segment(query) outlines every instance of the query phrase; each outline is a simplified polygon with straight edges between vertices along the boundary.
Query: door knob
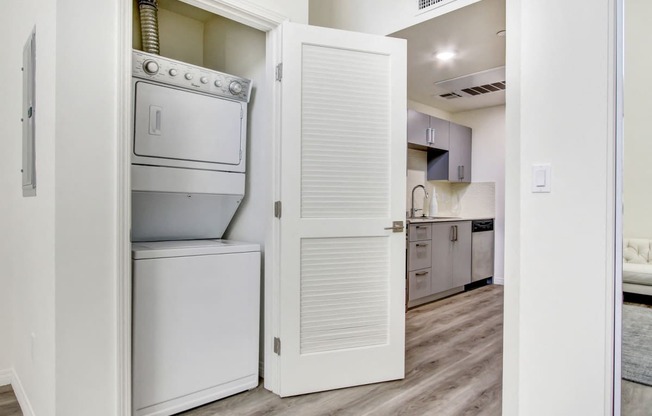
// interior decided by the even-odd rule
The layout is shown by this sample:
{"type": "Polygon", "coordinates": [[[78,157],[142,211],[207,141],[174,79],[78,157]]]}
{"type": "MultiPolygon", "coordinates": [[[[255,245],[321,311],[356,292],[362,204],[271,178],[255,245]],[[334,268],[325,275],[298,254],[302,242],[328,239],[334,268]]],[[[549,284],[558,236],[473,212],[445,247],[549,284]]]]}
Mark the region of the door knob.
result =
{"type": "Polygon", "coordinates": [[[383,228],[386,230],[391,230],[396,233],[399,232],[403,232],[404,230],[404,228],[403,221],[393,221],[392,227],[387,227],[383,228]]]}

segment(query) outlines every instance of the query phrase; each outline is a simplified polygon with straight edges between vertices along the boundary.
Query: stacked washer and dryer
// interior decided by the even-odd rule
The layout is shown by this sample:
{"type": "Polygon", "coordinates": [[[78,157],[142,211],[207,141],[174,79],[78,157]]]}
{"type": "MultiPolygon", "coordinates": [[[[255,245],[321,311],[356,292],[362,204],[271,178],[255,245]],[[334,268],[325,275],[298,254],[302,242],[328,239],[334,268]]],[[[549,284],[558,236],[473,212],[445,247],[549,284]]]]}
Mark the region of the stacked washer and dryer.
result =
{"type": "Polygon", "coordinates": [[[169,415],[258,386],[260,247],[256,244],[225,240],[221,238],[244,197],[247,111],[252,85],[249,80],[135,50],[132,67],[133,83],[132,201],[133,312],[132,392],[134,416],[169,415]]]}

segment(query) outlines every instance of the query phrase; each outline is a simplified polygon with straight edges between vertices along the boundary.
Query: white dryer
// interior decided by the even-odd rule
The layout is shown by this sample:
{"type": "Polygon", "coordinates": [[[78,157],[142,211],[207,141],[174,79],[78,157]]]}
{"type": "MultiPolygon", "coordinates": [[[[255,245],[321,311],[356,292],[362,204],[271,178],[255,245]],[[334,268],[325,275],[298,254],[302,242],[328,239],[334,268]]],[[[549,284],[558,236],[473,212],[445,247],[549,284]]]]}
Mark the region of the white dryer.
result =
{"type": "Polygon", "coordinates": [[[217,238],[221,237],[243,198],[245,192],[247,109],[252,87],[250,80],[138,51],[133,51],[132,61],[133,93],[132,188],[132,241],[143,241],[217,238]]]}
{"type": "Polygon", "coordinates": [[[260,277],[260,249],[258,245],[225,240],[199,240],[140,243],[132,244],[133,270],[133,416],[153,415],[162,416],[173,414],[258,386],[258,354],[260,277]]]}

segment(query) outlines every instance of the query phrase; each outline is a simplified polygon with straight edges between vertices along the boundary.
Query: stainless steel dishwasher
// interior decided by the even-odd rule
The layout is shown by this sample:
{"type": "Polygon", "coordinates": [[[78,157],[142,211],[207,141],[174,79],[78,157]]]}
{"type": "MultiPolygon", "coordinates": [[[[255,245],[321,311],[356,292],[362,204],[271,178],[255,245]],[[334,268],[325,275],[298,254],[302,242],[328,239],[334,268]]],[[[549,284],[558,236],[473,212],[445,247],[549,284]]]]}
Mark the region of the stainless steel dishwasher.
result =
{"type": "Polygon", "coordinates": [[[494,271],[494,219],[484,219],[482,220],[476,220],[472,221],[472,264],[471,277],[473,282],[493,277],[494,271]]]}

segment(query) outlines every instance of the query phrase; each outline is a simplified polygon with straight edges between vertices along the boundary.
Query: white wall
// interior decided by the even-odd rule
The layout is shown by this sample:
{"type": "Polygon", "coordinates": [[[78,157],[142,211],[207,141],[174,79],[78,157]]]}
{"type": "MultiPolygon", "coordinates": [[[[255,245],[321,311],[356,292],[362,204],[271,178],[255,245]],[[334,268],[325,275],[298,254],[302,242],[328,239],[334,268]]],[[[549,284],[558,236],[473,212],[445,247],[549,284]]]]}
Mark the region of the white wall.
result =
{"type": "Polygon", "coordinates": [[[367,33],[387,35],[441,15],[474,3],[481,0],[457,0],[434,9],[430,9],[426,12],[419,12],[417,8],[417,0],[310,0],[310,24],[314,25],[367,33]]]}
{"type": "Polygon", "coordinates": [[[652,85],[648,82],[652,69],[652,57],[649,52],[649,46],[652,42],[652,31],[649,27],[649,23],[652,18],[652,2],[641,0],[626,0],[625,31],[625,71],[624,98],[626,107],[624,131],[625,137],[624,187],[624,237],[652,238],[652,224],[650,186],[652,182],[652,141],[650,137],[650,108],[652,108],[652,85]]]}
{"type": "MultiPolygon", "coordinates": [[[[97,2],[85,6],[74,0],[57,0],[56,121],[56,169],[55,249],[56,260],[56,415],[78,415],[111,416],[117,414],[117,314],[116,310],[117,254],[118,171],[117,167],[118,141],[125,139],[117,129],[121,106],[118,97],[117,75],[122,69],[117,66],[117,55],[122,48],[119,24],[120,2],[97,2]]],[[[131,10],[131,2],[123,4],[127,11],[131,10]]]]}
{"type": "Polygon", "coordinates": [[[452,114],[452,121],[473,128],[472,155],[472,182],[495,182],[495,258],[494,275],[497,281],[504,279],[504,264],[505,240],[504,235],[505,216],[505,105],[452,114]]]}
{"type": "Polygon", "coordinates": [[[249,2],[260,6],[272,11],[274,11],[288,18],[292,21],[298,23],[308,23],[309,11],[309,0],[248,0],[249,2]]]}
{"type": "Polygon", "coordinates": [[[508,0],[507,125],[507,241],[505,309],[505,329],[503,415],[610,415],[611,380],[609,359],[611,354],[613,303],[614,155],[613,38],[610,34],[614,5],[612,0],[572,0],[556,3],[533,0],[508,0]],[[552,192],[547,195],[530,193],[531,164],[552,163],[552,192]],[[574,91],[560,97],[559,91],[574,91]]]}
{"type": "Polygon", "coordinates": [[[42,0],[3,3],[0,13],[0,35],[3,40],[0,49],[3,58],[0,73],[3,83],[0,105],[0,137],[3,141],[0,156],[0,189],[2,209],[0,219],[3,237],[0,267],[0,303],[8,302],[0,307],[0,369],[13,367],[17,379],[12,382],[19,395],[26,414],[54,415],[55,340],[54,335],[54,203],[54,164],[55,62],[56,20],[54,3],[42,0]],[[22,47],[35,24],[37,28],[36,91],[36,117],[37,197],[23,198],[21,188],[21,148],[22,74],[22,47]]]}

